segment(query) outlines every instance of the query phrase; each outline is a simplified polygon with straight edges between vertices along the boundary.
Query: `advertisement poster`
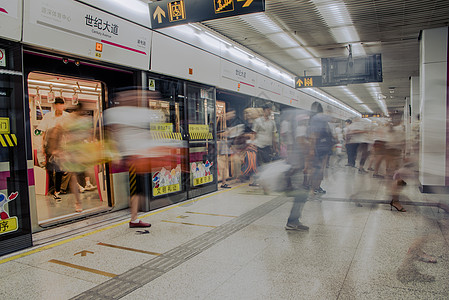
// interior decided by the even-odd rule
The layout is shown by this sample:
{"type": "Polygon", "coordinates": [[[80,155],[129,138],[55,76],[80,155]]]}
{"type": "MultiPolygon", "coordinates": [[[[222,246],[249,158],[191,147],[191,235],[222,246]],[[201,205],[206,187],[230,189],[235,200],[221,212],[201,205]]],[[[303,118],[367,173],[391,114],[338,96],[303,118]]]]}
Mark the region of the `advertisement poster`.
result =
{"type": "Polygon", "coordinates": [[[190,164],[191,174],[191,185],[193,186],[197,186],[213,182],[214,179],[211,170],[213,163],[206,160],[206,162],[193,162],[190,164]]]}

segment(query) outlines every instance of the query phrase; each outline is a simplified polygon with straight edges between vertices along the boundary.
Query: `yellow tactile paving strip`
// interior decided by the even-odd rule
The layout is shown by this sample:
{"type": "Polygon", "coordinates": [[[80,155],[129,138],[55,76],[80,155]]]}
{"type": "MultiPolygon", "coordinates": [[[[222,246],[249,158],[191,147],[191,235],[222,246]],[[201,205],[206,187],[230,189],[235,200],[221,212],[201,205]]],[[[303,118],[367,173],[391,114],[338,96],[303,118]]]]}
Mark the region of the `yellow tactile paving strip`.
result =
{"type": "MultiPolygon", "coordinates": [[[[15,260],[26,256],[46,250],[80,239],[84,237],[88,236],[111,229],[119,226],[124,225],[129,223],[129,220],[115,224],[86,233],[75,236],[65,240],[60,241],[47,245],[43,246],[30,250],[26,250],[25,252],[8,257],[0,260],[0,264],[15,260]]],[[[236,186],[230,189],[218,191],[204,196],[181,203],[177,205],[168,207],[163,209],[140,216],[139,215],[139,219],[145,218],[159,213],[163,212],[199,201],[224,192],[233,190],[240,187],[247,185],[247,183],[236,186]]]]}

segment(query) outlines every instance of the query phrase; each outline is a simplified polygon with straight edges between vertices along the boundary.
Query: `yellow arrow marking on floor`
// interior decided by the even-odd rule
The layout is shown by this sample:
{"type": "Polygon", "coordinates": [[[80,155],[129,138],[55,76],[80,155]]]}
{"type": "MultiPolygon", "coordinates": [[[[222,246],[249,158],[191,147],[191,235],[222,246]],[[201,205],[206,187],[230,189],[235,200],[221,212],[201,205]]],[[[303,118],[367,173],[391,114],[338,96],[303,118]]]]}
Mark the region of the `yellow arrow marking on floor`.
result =
{"type": "Polygon", "coordinates": [[[75,253],[74,256],[78,254],[81,254],[81,256],[87,256],[87,252],[88,253],[94,254],[94,252],[86,250],[82,250],[82,251],[75,253]]]}
{"type": "Polygon", "coordinates": [[[182,222],[169,221],[167,220],[163,220],[160,222],[164,222],[173,223],[187,225],[197,226],[206,227],[216,228],[218,226],[206,225],[197,224],[182,222]]]}
{"type": "Polygon", "coordinates": [[[81,270],[93,273],[112,278],[117,276],[117,274],[115,274],[98,270],[82,266],[77,265],[62,261],[53,259],[51,260],[49,260],[49,262],[65,266],[80,270],[81,270]]]}
{"type": "Polygon", "coordinates": [[[126,250],[136,252],[153,255],[158,256],[162,254],[160,253],[159,253],[148,251],[137,249],[120,246],[116,245],[108,244],[100,242],[97,245],[105,246],[118,249],[126,250]]]}

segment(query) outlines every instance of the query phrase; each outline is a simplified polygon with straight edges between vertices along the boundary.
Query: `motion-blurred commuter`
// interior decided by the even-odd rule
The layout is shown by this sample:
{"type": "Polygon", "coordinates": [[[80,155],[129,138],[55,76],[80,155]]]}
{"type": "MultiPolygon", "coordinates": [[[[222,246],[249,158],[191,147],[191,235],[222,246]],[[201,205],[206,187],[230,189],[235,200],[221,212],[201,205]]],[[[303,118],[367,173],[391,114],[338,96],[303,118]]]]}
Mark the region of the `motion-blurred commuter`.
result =
{"type": "Polygon", "coordinates": [[[43,152],[45,153],[46,161],[45,165],[49,180],[48,189],[48,193],[52,194],[57,203],[62,201],[60,196],[62,179],[64,172],[61,168],[59,161],[59,155],[61,151],[61,143],[63,143],[62,136],[62,124],[69,114],[64,111],[65,105],[64,99],[56,96],[54,104],[54,110],[44,115],[44,116],[37,129],[41,130],[43,133],[43,152]]]}
{"type": "MultiPolygon", "coordinates": [[[[178,160],[175,156],[176,151],[183,146],[181,141],[173,140],[162,140],[154,138],[150,129],[150,124],[155,123],[163,123],[166,119],[162,112],[153,110],[146,107],[139,107],[141,103],[148,103],[148,100],[156,96],[150,91],[135,89],[127,89],[116,93],[114,100],[115,107],[107,109],[104,114],[105,122],[109,133],[115,141],[122,160],[126,164],[128,168],[132,167],[136,174],[146,174],[150,173],[155,169],[160,168],[178,160]]],[[[143,192],[138,189],[139,185],[137,185],[137,191],[131,191],[130,201],[131,215],[129,227],[150,227],[151,224],[138,219],[138,206],[143,192]]]]}
{"type": "Polygon", "coordinates": [[[320,186],[324,175],[324,170],[328,160],[328,156],[332,153],[332,148],[335,143],[332,132],[329,126],[330,117],[323,114],[323,109],[320,103],[314,102],[311,107],[311,116],[308,128],[308,136],[310,143],[308,161],[312,163],[308,168],[308,173],[310,177],[310,186],[314,194],[323,194],[327,192],[320,186]]]}
{"type": "Polygon", "coordinates": [[[258,149],[258,157],[260,165],[271,161],[273,156],[277,151],[277,144],[275,135],[277,131],[275,122],[271,118],[272,106],[268,104],[263,106],[263,115],[255,120],[253,124],[253,130],[256,135],[254,142],[258,149]]]}
{"type": "Polygon", "coordinates": [[[368,147],[370,142],[369,135],[370,128],[368,122],[357,116],[347,127],[346,134],[346,145],[348,153],[348,164],[353,167],[356,167],[355,164],[358,153],[360,153],[360,158],[359,165],[358,169],[359,173],[364,174],[368,172],[364,168],[365,163],[368,157],[368,147]]]}
{"type": "Polygon", "coordinates": [[[61,166],[68,174],[69,178],[70,190],[75,196],[75,209],[77,213],[83,211],[80,196],[81,189],[78,180],[79,176],[85,177],[85,173],[87,169],[92,168],[103,160],[103,155],[102,148],[99,143],[92,143],[92,135],[93,125],[91,120],[85,116],[85,111],[83,108],[83,104],[81,102],[76,105],[75,109],[65,120],[63,124],[63,131],[65,143],[62,148],[61,159],[61,166]]]}
{"type": "Polygon", "coordinates": [[[286,173],[283,178],[286,183],[285,191],[287,196],[293,197],[294,201],[285,228],[287,230],[308,230],[308,227],[301,223],[300,219],[302,215],[303,208],[308,198],[308,192],[301,183],[300,175],[304,175],[305,161],[307,155],[309,151],[309,143],[307,137],[307,129],[309,122],[309,116],[307,112],[293,109],[283,111],[281,116],[283,125],[281,135],[282,142],[286,147],[286,161],[290,168],[286,173]]]}

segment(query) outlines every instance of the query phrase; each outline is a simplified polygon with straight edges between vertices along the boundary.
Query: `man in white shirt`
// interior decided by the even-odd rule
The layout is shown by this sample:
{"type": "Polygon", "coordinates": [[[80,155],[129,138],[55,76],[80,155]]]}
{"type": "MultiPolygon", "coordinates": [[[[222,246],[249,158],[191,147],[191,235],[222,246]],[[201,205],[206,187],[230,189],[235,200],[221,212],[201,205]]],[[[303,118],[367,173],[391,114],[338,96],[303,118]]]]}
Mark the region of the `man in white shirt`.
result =
{"type": "Polygon", "coordinates": [[[48,190],[50,190],[54,187],[53,197],[58,202],[62,201],[60,196],[59,196],[63,174],[64,173],[56,163],[57,159],[56,160],[60,146],[62,135],[62,127],[64,122],[69,115],[68,113],[64,111],[65,107],[64,99],[60,97],[55,97],[54,110],[44,115],[43,119],[37,128],[43,132],[43,148],[46,158],[46,168],[49,178],[49,185],[48,190]]]}
{"type": "Polygon", "coordinates": [[[274,120],[271,119],[271,115],[272,109],[271,105],[268,104],[263,107],[263,116],[256,119],[253,124],[253,130],[256,134],[256,139],[255,137],[254,143],[258,148],[258,154],[259,164],[267,163],[267,162],[271,161],[271,155],[277,151],[277,145],[275,136],[276,132],[276,126],[274,120]]]}

